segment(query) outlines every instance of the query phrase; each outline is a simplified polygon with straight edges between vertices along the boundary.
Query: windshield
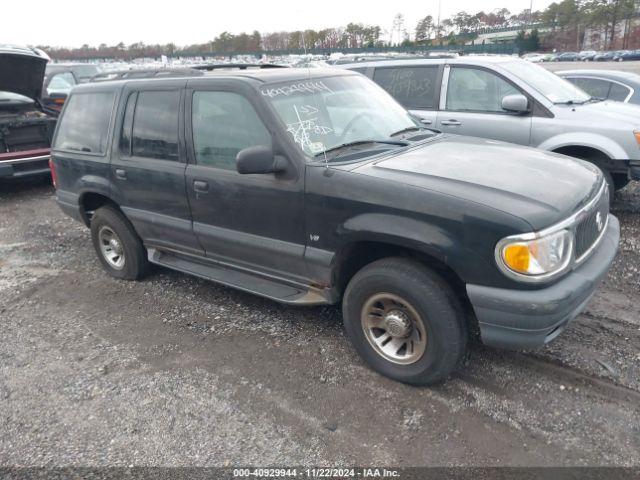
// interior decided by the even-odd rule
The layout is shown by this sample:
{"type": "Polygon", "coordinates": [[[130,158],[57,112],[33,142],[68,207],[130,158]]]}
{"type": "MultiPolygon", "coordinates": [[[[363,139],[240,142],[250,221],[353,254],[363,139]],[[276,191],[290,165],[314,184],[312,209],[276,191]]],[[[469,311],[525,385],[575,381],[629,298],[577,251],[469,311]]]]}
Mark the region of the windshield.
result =
{"type": "Polygon", "coordinates": [[[549,100],[554,103],[583,103],[590,100],[590,96],[582,90],[571,83],[561,78],[540,66],[526,62],[509,62],[502,64],[503,68],[513,74],[543,95],[549,100]]]}
{"type": "Polygon", "coordinates": [[[322,155],[326,151],[342,145],[358,142],[389,140],[394,133],[417,127],[417,123],[406,110],[395,101],[388,93],[366,78],[356,75],[321,78],[261,86],[261,93],[273,106],[292,138],[306,154],[313,157],[322,155]]]}
{"type": "Polygon", "coordinates": [[[72,67],[72,69],[76,75],[78,77],[82,80],[88,80],[92,77],[100,72],[100,68],[96,65],[77,65],[72,67]]]}

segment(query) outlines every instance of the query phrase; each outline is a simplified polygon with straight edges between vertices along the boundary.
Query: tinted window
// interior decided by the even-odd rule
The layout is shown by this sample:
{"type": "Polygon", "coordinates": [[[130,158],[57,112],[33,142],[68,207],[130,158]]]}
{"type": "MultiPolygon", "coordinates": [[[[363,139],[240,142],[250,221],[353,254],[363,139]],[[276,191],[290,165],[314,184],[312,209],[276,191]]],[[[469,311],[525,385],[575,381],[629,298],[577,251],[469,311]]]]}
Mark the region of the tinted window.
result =
{"type": "Polygon", "coordinates": [[[114,92],[102,92],[98,93],[85,93],[72,95],[66,103],[65,110],[60,122],[54,148],[64,150],[70,150],[102,154],[106,152],[108,129],[115,96],[114,92]]]}
{"type": "Polygon", "coordinates": [[[436,87],[437,83],[438,67],[413,67],[391,68],[376,68],[373,79],[396,99],[400,103],[407,108],[416,109],[422,109],[435,108],[437,103],[436,96],[436,87]]]}
{"type": "Polygon", "coordinates": [[[503,112],[502,106],[502,99],[508,95],[522,93],[505,80],[498,76],[485,70],[465,68],[451,68],[447,89],[446,110],[492,112],[503,112]]]}
{"type": "Polygon", "coordinates": [[[149,91],[147,92],[139,92],[134,115],[132,139],[132,156],[178,161],[178,135],[179,91],[149,91]]]}
{"type": "Polygon", "coordinates": [[[260,145],[271,145],[271,136],[247,99],[238,94],[227,92],[195,92],[193,96],[193,138],[196,163],[229,170],[236,170],[235,158],[239,151],[248,147],[260,145]]]}
{"type": "Polygon", "coordinates": [[[608,99],[618,101],[625,101],[631,91],[628,87],[616,83],[612,83],[609,93],[608,99]]]}
{"type": "Polygon", "coordinates": [[[598,79],[588,78],[581,78],[577,77],[569,79],[571,82],[591,96],[597,98],[604,99],[608,98],[611,83],[607,81],[598,79]]]}

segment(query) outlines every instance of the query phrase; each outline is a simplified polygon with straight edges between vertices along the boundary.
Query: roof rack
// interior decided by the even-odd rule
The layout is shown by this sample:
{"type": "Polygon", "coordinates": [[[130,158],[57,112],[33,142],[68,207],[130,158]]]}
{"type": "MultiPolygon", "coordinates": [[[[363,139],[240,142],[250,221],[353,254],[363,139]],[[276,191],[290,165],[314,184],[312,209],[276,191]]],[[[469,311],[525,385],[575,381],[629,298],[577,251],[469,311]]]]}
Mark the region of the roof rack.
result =
{"type": "Polygon", "coordinates": [[[95,75],[90,79],[90,82],[99,82],[129,79],[167,78],[191,76],[201,76],[204,74],[200,69],[186,68],[169,68],[147,69],[137,69],[118,71],[106,72],[102,72],[95,75]]]}
{"type": "Polygon", "coordinates": [[[196,65],[189,67],[194,69],[201,70],[210,71],[218,69],[236,69],[245,70],[249,68],[267,69],[276,68],[287,68],[289,66],[269,63],[259,64],[261,63],[221,63],[219,64],[212,64],[196,65]]]}

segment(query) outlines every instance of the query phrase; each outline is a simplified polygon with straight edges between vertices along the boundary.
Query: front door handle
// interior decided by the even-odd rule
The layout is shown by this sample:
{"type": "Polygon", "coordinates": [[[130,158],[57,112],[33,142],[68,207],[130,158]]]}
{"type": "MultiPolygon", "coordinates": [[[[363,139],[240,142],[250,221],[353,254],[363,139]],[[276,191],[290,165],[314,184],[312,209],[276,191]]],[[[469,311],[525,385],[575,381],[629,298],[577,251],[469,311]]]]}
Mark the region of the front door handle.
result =
{"type": "Polygon", "coordinates": [[[208,192],[209,188],[209,186],[208,182],[199,180],[194,180],[193,185],[194,190],[197,192],[203,193],[208,192]]]}
{"type": "Polygon", "coordinates": [[[119,179],[125,180],[126,178],[126,170],[118,168],[115,171],[115,176],[119,179]]]}
{"type": "Polygon", "coordinates": [[[461,125],[461,122],[453,119],[449,120],[445,120],[441,121],[442,126],[443,125],[450,126],[457,126],[461,125]]]}
{"type": "Polygon", "coordinates": [[[425,118],[420,118],[420,122],[427,125],[431,125],[432,124],[432,120],[425,118]]]}

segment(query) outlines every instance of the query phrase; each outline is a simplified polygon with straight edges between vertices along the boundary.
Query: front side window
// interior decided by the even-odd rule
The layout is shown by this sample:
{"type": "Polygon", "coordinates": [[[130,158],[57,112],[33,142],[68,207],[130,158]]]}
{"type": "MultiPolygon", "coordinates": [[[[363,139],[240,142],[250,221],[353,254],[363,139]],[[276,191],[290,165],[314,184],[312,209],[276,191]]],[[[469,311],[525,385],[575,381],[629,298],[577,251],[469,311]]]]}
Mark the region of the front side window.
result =
{"type": "Polygon", "coordinates": [[[68,94],[76,83],[72,73],[70,72],[64,72],[53,75],[47,87],[47,95],[58,94],[68,94]]]}
{"type": "Polygon", "coordinates": [[[609,94],[611,83],[607,81],[599,79],[589,78],[585,78],[577,77],[575,78],[571,78],[570,81],[583,91],[587,93],[591,96],[595,98],[602,99],[607,99],[609,94]]]}
{"type": "Polygon", "coordinates": [[[428,67],[409,67],[387,68],[376,68],[374,75],[374,81],[380,85],[396,99],[400,103],[407,108],[412,109],[432,109],[436,107],[436,91],[438,71],[438,66],[432,66],[428,67]]]}
{"type": "Polygon", "coordinates": [[[235,159],[239,151],[249,147],[262,145],[271,146],[271,136],[249,101],[241,95],[230,92],[199,91],[193,93],[192,112],[192,125],[195,156],[197,164],[210,166],[228,170],[236,170],[236,165],[235,159]]]}
{"type": "Polygon", "coordinates": [[[55,149],[101,154],[106,153],[109,124],[114,103],[115,94],[111,92],[88,93],[74,94],[67,100],[64,112],[60,121],[54,145],[55,149]]]}
{"type": "Polygon", "coordinates": [[[385,91],[369,79],[360,75],[318,77],[290,82],[264,85],[260,90],[261,94],[273,107],[284,125],[286,131],[306,155],[313,157],[323,157],[327,151],[352,142],[385,141],[393,141],[392,135],[407,129],[418,129],[417,123],[406,110],[385,91]]]}
{"type": "Polygon", "coordinates": [[[179,91],[143,91],[138,93],[133,122],[131,148],[133,156],[174,161],[178,161],[179,157],[178,143],[179,91]]]}
{"type": "Polygon", "coordinates": [[[505,112],[502,108],[502,100],[505,96],[520,93],[514,86],[495,74],[484,70],[468,68],[461,68],[453,67],[450,72],[447,86],[446,103],[446,109],[453,111],[498,112],[505,112]]]}

